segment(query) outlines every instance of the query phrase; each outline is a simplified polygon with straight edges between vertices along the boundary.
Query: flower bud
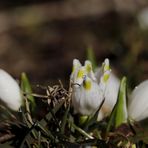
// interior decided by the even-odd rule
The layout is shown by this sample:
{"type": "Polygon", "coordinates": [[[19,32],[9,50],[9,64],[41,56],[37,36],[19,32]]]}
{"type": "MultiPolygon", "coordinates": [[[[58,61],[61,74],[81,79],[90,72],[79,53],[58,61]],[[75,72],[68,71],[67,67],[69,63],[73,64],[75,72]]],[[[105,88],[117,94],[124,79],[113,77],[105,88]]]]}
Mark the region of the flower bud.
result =
{"type": "Polygon", "coordinates": [[[144,119],[148,117],[148,80],[145,80],[145,81],[141,83],[136,87],[135,88],[131,94],[129,98],[128,105],[128,113],[130,118],[136,121],[139,121],[144,119]]]}
{"type": "Polygon", "coordinates": [[[105,116],[101,116],[104,117],[110,114],[112,111],[115,105],[117,100],[118,94],[120,83],[119,79],[112,73],[111,73],[108,81],[106,86],[105,95],[104,94],[105,99],[104,103],[100,111],[105,116]]]}
{"type": "Polygon", "coordinates": [[[15,80],[6,72],[4,70],[0,69],[0,99],[11,109],[16,111],[20,108],[22,100],[21,98],[21,94],[19,86],[15,80]]]}
{"type": "Polygon", "coordinates": [[[108,59],[105,59],[104,64],[103,62],[102,67],[97,69],[95,73],[95,75],[99,84],[99,86],[100,84],[102,88],[104,91],[104,96],[105,100],[103,105],[99,113],[99,114],[103,114],[100,116],[98,116],[98,120],[100,120],[106,116],[110,114],[117,100],[118,93],[119,89],[120,83],[119,79],[112,73],[110,68],[109,61],[108,59]]]}

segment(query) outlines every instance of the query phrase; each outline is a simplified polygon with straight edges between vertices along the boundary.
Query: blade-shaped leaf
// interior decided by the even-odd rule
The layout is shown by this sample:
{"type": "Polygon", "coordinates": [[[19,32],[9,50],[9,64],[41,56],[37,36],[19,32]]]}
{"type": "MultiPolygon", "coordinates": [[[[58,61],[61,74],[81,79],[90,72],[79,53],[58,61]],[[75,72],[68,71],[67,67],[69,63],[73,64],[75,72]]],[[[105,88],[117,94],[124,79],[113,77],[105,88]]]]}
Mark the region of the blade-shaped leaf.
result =
{"type": "Polygon", "coordinates": [[[119,87],[119,92],[117,102],[117,106],[115,107],[117,107],[116,111],[115,122],[115,127],[117,127],[121,125],[122,123],[126,123],[127,121],[128,116],[127,113],[127,105],[126,100],[127,94],[126,90],[127,88],[126,84],[127,86],[126,82],[127,83],[126,77],[123,77],[121,81],[120,88],[119,87]]]}
{"type": "Polygon", "coordinates": [[[21,87],[22,91],[26,94],[28,99],[31,103],[31,110],[33,111],[36,105],[35,102],[34,97],[30,94],[32,94],[32,89],[28,78],[27,77],[26,73],[23,72],[21,75],[21,87]]]}
{"type": "Polygon", "coordinates": [[[61,125],[61,133],[64,134],[66,124],[67,120],[67,117],[70,109],[70,105],[68,105],[68,106],[63,117],[61,125]]]}
{"type": "Polygon", "coordinates": [[[65,100],[63,100],[52,109],[52,113],[51,112],[48,112],[45,116],[45,117],[44,117],[39,121],[39,123],[41,126],[45,127],[47,124],[46,120],[49,122],[53,116],[52,114],[53,113],[56,114],[56,112],[58,112],[58,110],[62,107],[63,104],[64,104],[65,100]],[[45,119],[46,119],[46,120],[45,119]]]}
{"type": "Polygon", "coordinates": [[[86,121],[85,125],[84,126],[84,130],[87,131],[89,127],[90,126],[94,124],[97,120],[99,112],[105,100],[105,98],[101,103],[97,111],[96,111],[94,115],[89,116],[87,120],[86,121]]]}
{"type": "Polygon", "coordinates": [[[74,124],[74,123],[69,120],[67,120],[73,128],[83,135],[84,136],[90,139],[94,139],[94,138],[82,129],[74,124]]]}
{"type": "Polygon", "coordinates": [[[116,128],[122,124],[122,123],[126,123],[127,121],[127,116],[128,118],[127,112],[126,97],[127,96],[126,93],[127,93],[126,91],[127,83],[126,85],[127,81],[126,83],[126,77],[123,77],[121,81],[119,90],[118,95],[117,101],[113,110],[110,116],[110,117],[107,127],[106,132],[109,132],[110,131],[112,127],[116,128]]]}

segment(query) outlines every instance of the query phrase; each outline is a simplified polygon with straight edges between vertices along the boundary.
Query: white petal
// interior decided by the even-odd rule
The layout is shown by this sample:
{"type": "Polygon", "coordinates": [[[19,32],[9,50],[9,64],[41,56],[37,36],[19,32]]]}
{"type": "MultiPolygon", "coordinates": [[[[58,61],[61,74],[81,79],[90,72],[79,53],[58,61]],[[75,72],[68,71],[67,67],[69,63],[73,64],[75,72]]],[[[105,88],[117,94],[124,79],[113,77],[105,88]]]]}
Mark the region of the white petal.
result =
{"type": "MultiPolygon", "coordinates": [[[[120,86],[120,82],[116,75],[112,72],[111,71],[109,79],[106,85],[105,96],[105,101],[102,107],[103,107],[102,110],[103,114],[104,113],[103,115],[107,115],[110,114],[117,100],[119,87],[120,86]],[[104,111],[105,109],[105,113],[104,111]]],[[[95,75],[97,79],[98,83],[100,83],[100,80],[103,73],[102,70],[102,68],[98,68],[95,73],[95,75]]]]}
{"type": "Polygon", "coordinates": [[[100,120],[106,116],[110,114],[113,108],[116,103],[118,95],[118,94],[120,83],[119,79],[112,73],[111,73],[108,81],[106,85],[105,95],[104,93],[105,100],[103,105],[100,111],[102,115],[101,117],[98,117],[98,120],[100,120]]]}
{"type": "Polygon", "coordinates": [[[106,107],[107,105],[109,109],[112,110],[117,100],[118,94],[120,83],[119,79],[112,73],[111,73],[108,81],[106,87],[105,96],[105,100],[104,104],[106,107]]]}
{"type": "Polygon", "coordinates": [[[86,90],[83,86],[82,84],[80,87],[75,87],[77,88],[73,89],[72,96],[72,103],[74,107],[75,112],[77,112],[83,115],[90,115],[94,113],[99,107],[103,99],[103,93],[99,87],[99,85],[95,82],[91,80],[92,86],[90,90],[86,90]]]}
{"type": "Polygon", "coordinates": [[[128,109],[129,117],[133,119],[134,120],[139,121],[144,119],[148,117],[148,80],[147,80],[143,82],[136,87],[133,91],[129,99],[128,105],[128,109]]]}
{"type": "Polygon", "coordinates": [[[74,59],[73,62],[72,72],[70,76],[70,80],[74,83],[75,80],[78,72],[81,66],[81,64],[79,60],[78,59],[74,59]]]}
{"type": "Polygon", "coordinates": [[[95,76],[97,80],[98,83],[100,83],[100,79],[103,73],[102,68],[100,67],[96,69],[95,72],[95,76]]]}
{"type": "Polygon", "coordinates": [[[17,83],[8,73],[1,69],[0,70],[0,98],[10,109],[14,110],[18,110],[21,105],[21,96],[20,89],[17,83]]]}
{"type": "Polygon", "coordinates": [[[88,77],[90,77],[93,81],[97,81],[97,80],[93,71],[92,64],[89,60],[86,60],[84,64],[84,65],[86,68],[87,73],[88,77]]]}
{"type": "Polygon", "coordinates": [[[83,66],[81,66],[77,72],[77,74],[75,78],[73,83],[75,83],[81,85],[83,82],[83,80],[86,75],[86,68],[83,66]]]}

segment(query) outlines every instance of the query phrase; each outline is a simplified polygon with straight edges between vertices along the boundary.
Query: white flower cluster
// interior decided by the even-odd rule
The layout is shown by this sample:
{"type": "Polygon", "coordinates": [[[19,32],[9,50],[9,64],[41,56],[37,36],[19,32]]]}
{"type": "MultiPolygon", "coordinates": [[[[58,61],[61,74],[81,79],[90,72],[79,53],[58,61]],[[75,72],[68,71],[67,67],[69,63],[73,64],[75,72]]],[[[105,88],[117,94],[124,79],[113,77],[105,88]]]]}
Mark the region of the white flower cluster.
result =
{"type": "Polygon", "coordinates": [[[102,63],[102,67],[98,69],[95,73],[93,71],[91,62],[88,60],[86,60],[83,67],[79,61],[80,60],[74,59],[73,62],[73,69],[71,74],[70,79],[72,83],[72,104],[74,108],[75,113],[79,113],[83,115],[90,115],[96,112],[105,97],[105,101],[101,110],[99,113],[99,120],[103,118],[106,113],[112,112],[111,111],[115,104],[116,103],[119,86],[119,82],[117,78],[112,74],[110,76],[111,71],[108,59],[105,59],[103,65],[102,63]],[[114,86],[114,83],[118,83],[116,84],[114,86]]]}
{"type": "MultiPolygon", "coordinates": [[[[98,116],[98,120],[100,120],[106,116],[110,114],[117,101],[118,94],[120,83],[119,79],[112,73],[109,64],[109,60],[105,58],[104,64],[103,62],[102,67],[97,69],[95,73],[93,71],[91,62],[87,60],[83,67],[81,64],[78,59],[74,59],[73,62],[73,69],[71,74],[70,79],[72,83],[72,104],[74,108],[75,113],[79,113],[83,115],[90,115],[96,112],[100,105],[103,100],[104,99],[105,99],[104,103],[100,111],[98,116]]],[[[129,97],[127,109],[125,114],[129,114],[128,115],[129,118],[135,121],[139,121],[148,118],[148,80],[146,80],[134,89],[129,97]]]]}
{"type": "MultiPolygon", "coordinates": [[[[85,62],[83,67],[80,62],[76,59],[74,59],[73,62],[73,69],[70,78],[72,85],[72,104],[74,108],[75,113],[79,113],[83,115],[90,115],[95,113],[104,99],[105,99],[104,103],[99,113],[98,120],[100,120],[106,116],[106,115],[110,114],[117,100],[117,99],[119,88],[120,81],[119,80],[111,71],[108,59],[105,59],[102,65],[102,67],[97,69],[95,73],[93,71],[91,62],[87,60],[85,62]]],[[[132,120],[139,121],[148,118],[148,80],[146,80],[136,87],[135,88],[129,97],[127,110],[129,118],[134,119],[132,120]]],[[[0,69],[0,98],[10,109],[15,110],[15,111],[19,109],[22,103],[21,91],[19,86],[17,82],[6,72],[4,70],[0,69]]]]}

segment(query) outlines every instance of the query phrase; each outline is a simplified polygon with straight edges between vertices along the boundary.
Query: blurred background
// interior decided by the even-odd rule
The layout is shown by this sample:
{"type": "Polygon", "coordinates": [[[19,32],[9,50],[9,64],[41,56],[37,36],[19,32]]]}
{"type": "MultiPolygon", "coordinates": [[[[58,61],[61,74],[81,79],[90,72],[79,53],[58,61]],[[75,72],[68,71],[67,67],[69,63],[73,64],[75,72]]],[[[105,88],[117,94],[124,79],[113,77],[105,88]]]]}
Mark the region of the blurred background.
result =
{"type": "Polygon", "coordinates": [[[78,58],[82,63],[86,58],[86,49],[91,46],[94,50],[98,64],[100,64],[107,57],[111,60],[111,64],[119,77],[124,75],[128,76],[131,86],[135,86],[140,82],[148,78],[148,4],[148,0],[21,0],[23,1],[15,0],[6,0],[4,1],[0,1],[0,67],[12,74],[15,78],[19,79],[21,72],[26,72],[33,84],[47,84],[49,85],[56,84],[60,78],[63,83],[67,83],[71,72],[72,62],[73,58],[78,58]]]}

